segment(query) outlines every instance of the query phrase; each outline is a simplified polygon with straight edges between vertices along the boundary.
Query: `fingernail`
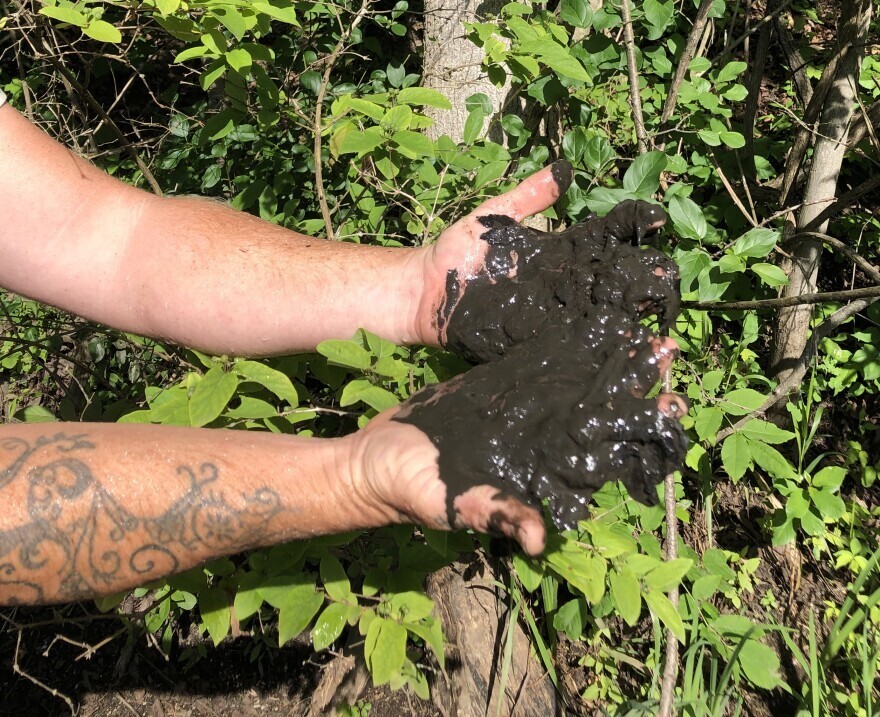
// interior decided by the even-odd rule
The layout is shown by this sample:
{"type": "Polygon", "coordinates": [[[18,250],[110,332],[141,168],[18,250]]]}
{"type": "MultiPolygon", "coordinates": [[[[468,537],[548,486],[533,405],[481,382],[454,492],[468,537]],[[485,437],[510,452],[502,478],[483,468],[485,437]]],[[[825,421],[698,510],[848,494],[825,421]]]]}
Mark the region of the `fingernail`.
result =
{"type": "Polygon", "coordinates": [[[573,177],[573,166],[566,160],[562,159],[555,162],[551,165],[552,175],[561,195],[568,189],[571,184],[573,177]]]}

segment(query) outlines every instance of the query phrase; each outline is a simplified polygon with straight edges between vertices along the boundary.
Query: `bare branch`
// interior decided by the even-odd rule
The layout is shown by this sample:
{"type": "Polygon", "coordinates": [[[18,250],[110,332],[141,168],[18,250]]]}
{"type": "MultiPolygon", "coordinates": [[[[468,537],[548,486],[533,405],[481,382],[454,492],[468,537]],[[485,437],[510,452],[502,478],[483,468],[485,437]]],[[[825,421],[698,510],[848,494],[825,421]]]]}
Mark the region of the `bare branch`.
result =
{"type": "Polygon", "coordinates": [[[630,5],[630,0],[622,0],[621,7],[624,28],[624,43],[627,63],[629,82],[629,102],[632,110],[639,154],[645,154],[648,149],[648,143],[643,114],[641,98],[639,90],[639,76],[635,54],[635,44],[632,26],[632,21],[630,5]]]}
{"type": "Polygon", "coordinates": [[[361,7],[350,24],[342,29],[340,38],[331,54],[327,57],[321,84],[317,96],[313,127],[314,140],[313,149],[315,165],[315,183],[317,196],[325,226],[326,235],[328,239],[333,240],[335,235],[323,184],[322,153],[322,121],[323,103],[332,70],[336,61],[352,33],[364,18],[369,7],[370,0],[363,0],[361,7]]]}

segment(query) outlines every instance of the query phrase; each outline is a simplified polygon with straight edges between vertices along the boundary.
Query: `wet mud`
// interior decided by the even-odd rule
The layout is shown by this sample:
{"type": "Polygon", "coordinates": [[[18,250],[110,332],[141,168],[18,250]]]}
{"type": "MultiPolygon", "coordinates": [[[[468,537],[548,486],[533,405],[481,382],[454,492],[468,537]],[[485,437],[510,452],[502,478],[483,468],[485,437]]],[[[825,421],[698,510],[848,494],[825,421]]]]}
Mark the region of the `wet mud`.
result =
{"type": "Polygon", "coordinates": [[[666,216],[661,207],[647,202],[628,200],[617,205],[604,218],[593,218],[559,233],[547,233],[528,229],[506,216],[490,215],[479,218],[487,230],[481,237],[490,245],[482,271],[476,276],[464,279],[452,270],[447,276],[446,299],[439,311],[438,321],[447,349],[476,364],[503,356],[508,347],[539,335],[545,325],[567,324],[582,317],[631,322],[643,316],[658,312],[662,328],[678,314],[679,304],[677,269],[667,256],[653,248],[643,249],[642,245],[655,245],[666,216]]]}
{"type": "Polygon", "coordinates": [[[537,508],[546,499],[553,521],[567,529],[589,515],[587,505],[593,492],[609,481],[622,480],[632,497],[651,506],[657,502],[657,484],[682,462],[687,446],[678,418],[660,412],[657,399],[643,398],[659,379],[658,357],[650,335],[639,323],[643,317],[656,314],[662,326],[675,319],[679,305],[677,267],[651,246],[666,218],[662,209],[645,201],[619,203],[605,218],[594,218],[555,235],[536,232],[502,216],[482,217],[489,249],[483,274],[464,281],[451,275],[447,284],[447,306],[441,308],[440,324],[446,329],[447,348],[479,365],[446,383],[429,386],[413,396],[393,418],[419,427],[439,449],[439,474],[448,487],[447,511],[454,525],[454,499],[475,485],[488,484],[537,508]]]}

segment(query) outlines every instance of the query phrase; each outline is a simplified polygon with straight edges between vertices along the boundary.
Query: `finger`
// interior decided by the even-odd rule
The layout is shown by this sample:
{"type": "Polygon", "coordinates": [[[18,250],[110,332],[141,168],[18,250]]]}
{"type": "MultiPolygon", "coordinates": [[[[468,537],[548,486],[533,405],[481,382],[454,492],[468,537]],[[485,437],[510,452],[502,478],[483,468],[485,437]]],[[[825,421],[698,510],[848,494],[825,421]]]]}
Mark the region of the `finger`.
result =
{"type": "Polygon", "coordinates": [[[688,409],[687,403],[682,396],[675,394],[661,394],[658,398],[658,410],[667,417],[679,419],[687,413],[688,409]]]}
{"type": "Polygon", "coordinates": [[[499,196],[488,200],[475,210],[474,215],[479,216],[490,214],[499,214],[508,216],[518,221],[547,209],[565,192],[571,183],[573,177],[571,164],[565,160],[558,160],[521,182],[513,189],[499,196]]]}
{"type": "Polygon", "coordinates": [[[472,488],[454,499],[454,506],[459,522],[463,525],[482,532],[497,532],[517,541],[529,555],[538,555],[543,551],[546,541],[546,533],[540,513],[534,508],[525,505],[517,499],[502,494],[497,488],[487,485],[480,485],[472,488]]]}

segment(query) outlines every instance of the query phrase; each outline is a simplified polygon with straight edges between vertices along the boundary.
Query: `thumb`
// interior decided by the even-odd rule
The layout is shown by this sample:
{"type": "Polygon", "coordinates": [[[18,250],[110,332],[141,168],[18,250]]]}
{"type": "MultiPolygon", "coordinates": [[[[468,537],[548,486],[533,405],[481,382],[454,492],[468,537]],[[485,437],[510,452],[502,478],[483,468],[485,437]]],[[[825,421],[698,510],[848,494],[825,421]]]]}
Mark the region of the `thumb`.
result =
{"type": "Polygon", "coordinates": [[[522,181],[510,191],[486,201],[474,211],[473,216],[482,216],[490,214],[500,214],[511,217],[518,222],[529,216],[541,212],[556,202],[559,197],[568,189],[572,180],[572,166],[567,160],[558,160],[522,181]]]}

